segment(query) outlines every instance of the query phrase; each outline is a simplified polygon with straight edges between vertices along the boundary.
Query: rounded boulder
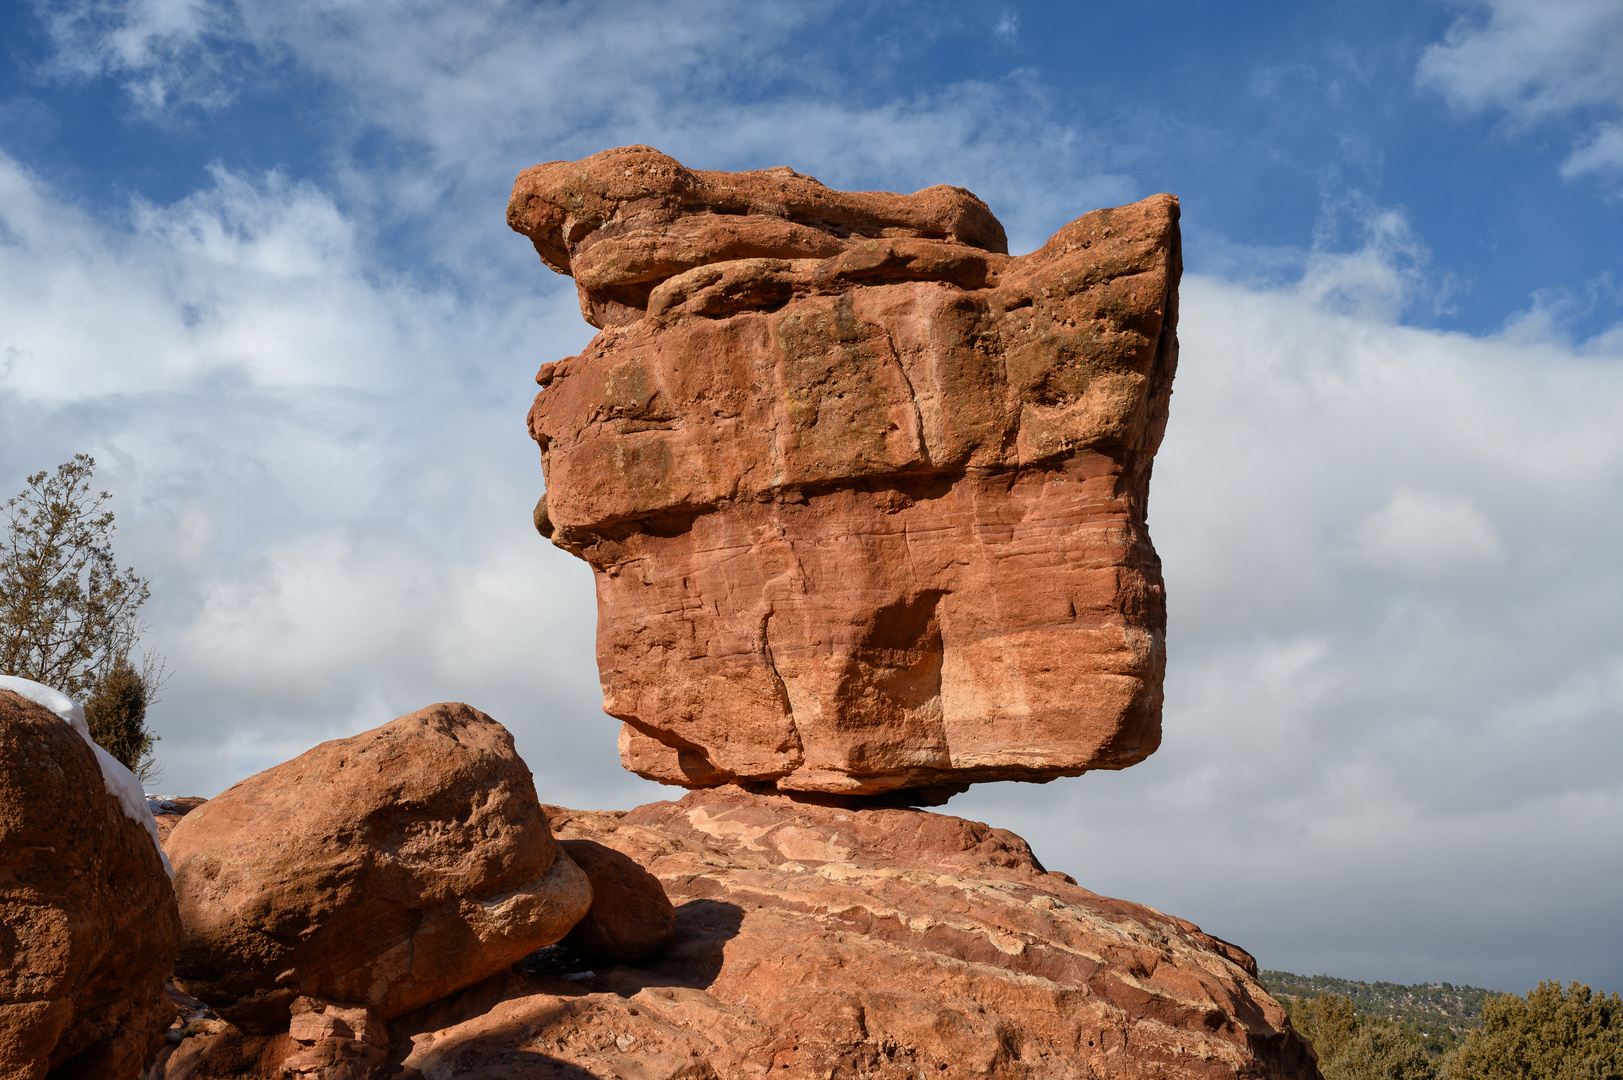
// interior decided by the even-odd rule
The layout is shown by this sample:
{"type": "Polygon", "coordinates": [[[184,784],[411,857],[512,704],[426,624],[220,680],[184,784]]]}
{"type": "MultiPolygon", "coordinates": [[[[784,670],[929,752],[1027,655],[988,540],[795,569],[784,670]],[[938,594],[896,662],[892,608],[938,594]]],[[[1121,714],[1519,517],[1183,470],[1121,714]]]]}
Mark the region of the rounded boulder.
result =
{"type": "Polygon", "coordinates": [[[300,995],[363,1004],[384,1021],[395,1018],[502,970],[532,951],[562,938],[585,914],[592,900],[589,881],[554,841],[529,773],[505,727],[468,705],[442,702],[350,738],[323,743],[299,757],[246,779],[185,816],[167,839],[185,933],[175,971],[175,982],[245,1030],[286,1030],[291,1004],[300,995]]]}
{"type": "Polygon", "coordinates": [[[170,883],[150,834],[108,792],[94,751],[76,731],[48,709],[8,690],[0,690],[0,1075],[12,1080],[87,1078],[132,1080],[159,1047],[176,1011],[164,996],[164,983],[180,940],[180,924],[170,883]]]}
{"type": "Polygon", "coordinates": [[[593,889],[593,902],[587,914],[569,933],[563,943],[587,958],[597,962],[639,964],[656,958],[673,942],[675,931],[675,910],[658,878],[629,856],[590,839],[559,840],[562,847],[587,876],[593,889]]]}

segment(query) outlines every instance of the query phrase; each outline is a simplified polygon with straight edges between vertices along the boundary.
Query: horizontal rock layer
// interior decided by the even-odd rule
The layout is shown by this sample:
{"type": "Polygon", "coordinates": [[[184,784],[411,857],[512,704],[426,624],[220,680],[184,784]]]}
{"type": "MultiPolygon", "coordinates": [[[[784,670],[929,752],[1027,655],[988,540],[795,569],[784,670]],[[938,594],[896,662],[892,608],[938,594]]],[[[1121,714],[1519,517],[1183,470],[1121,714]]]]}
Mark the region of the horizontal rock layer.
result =
{"type": "Polygon", "coordinates": [[[912,196],[834,192],[787,170],[733,174],[695,173],[644,147],[536,168],[520,177],[508,215],[554,269],[576,274],[588,315],[605,328],[581,355],[543,366],[529,429],[541,447],[547,487],[536,527],[595,568],[599,606],[598,658],[607,712],[624,721],[622,759],[638,774],[691,787],[725,783],[862,797],[1004,779],[1040,780],[1136,763],[1158,746],[1165,616],[1160,566],[1144,526],[1151,461],[1163,433],[1176,357],[1177,201],[1168,195],[1083,216],[1029,256],[1010,258],[990,211],[962,189],[932,188],[912,196]]]}
{"type": "Polygon", "coordinates": [[[677,906],[677,939],[661,960],[644,968],[621,966],[545,974],[517,969],[391,1024],[401,1080],[487,1080],[539,1076],[620,1076],[656,1080],[719,1080],[770,1075],[788,1080],[914,1080],[918,1077],[1093,1078],[1185,1080],[1317,1078],[1310,1050],[1258,982],[1252,958],[1187,922],[1138,905],[1099,896],[1042,867],[1017,835],[958,818],[912,810],[844,810],[722,788],[617,814],[548,809],[558,837],[607,844],[650,868],[677,906]]]}

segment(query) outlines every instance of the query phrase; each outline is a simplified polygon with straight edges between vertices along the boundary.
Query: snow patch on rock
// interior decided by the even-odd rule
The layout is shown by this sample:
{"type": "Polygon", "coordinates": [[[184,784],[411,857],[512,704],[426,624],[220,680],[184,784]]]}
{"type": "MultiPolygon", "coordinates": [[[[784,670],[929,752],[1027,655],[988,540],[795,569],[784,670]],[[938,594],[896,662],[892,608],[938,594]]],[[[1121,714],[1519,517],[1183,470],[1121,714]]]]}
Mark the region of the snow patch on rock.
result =
{"type": "Polygon", "coordinates": [[[148,805],[145,793],[139,781],[131,771],[94,742],[90,734],[83,706],[59,691],[34,681],[15,676],[0,676],[0,689],[9,690],[48,709],[67,723],[84,739],[96,756],[107,792],[115,798],[124,814],[145,829],[152,839],[167,874],[173,880],[174,870],[159,841],[157,825],[148,805]]]}

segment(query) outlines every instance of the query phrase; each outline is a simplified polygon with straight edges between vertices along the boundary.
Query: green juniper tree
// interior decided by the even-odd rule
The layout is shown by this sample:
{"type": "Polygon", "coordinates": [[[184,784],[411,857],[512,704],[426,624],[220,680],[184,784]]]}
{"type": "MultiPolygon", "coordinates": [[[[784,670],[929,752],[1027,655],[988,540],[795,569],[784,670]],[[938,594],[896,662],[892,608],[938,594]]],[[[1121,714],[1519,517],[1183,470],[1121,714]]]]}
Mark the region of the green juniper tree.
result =
{"type": "MultiPolygon", "coordinates": [[[[1623,996],[1593,992],[1587,985],[1543,982],[1524,997],[1483,991],[1479,1026],[1468,1027],[1461,1042],[1442,1054],[1425,1033],[1387,1016],[1362,1010],[1355,1001],[1334,993],[1282,997],[1295,1028],[1313,1044],[1325,1080],[1623,1080],[1623,996]]],[[[1280,972],[1269,972],[1274,982],[1342,982],[1323,976],[1310,980],[1280,972]]]]}
{"type": "Polygon", "coordinates": [[[1324,1080],[1437,1080],[1438,1066],[1415,1035],[1389,1019],[1359,1013],[1354,1002],[1337,994],[1326,993],[1295,1001],[1289,1011],[1293,1026],[1313,1045],[1324,1080]]]}
{"type": "Polygon", "coordinates": [[[1298,1002],[1288,1011],[1293,1025],[1313,1046],[1322,1066],[1339,1055],[1342,1049],[1357,1036],[1361,1019],[1352,1001],[1339,995],[1325,993],[1298,1002]]]}
{"type": "Polygon", "coordinates": [[[1623,997],[1593,992],[1590,987],[1573,981],[1565,990],[1559,981],[1545,981],[1525,996],[1494,995],[1484,1004],[1482,1029],[1470,1033],[1448,1062],[1445,1073],[1448,1080],[1623,1080],[1623,997]]]}
{"type": "Polygon", "coordinates": [[[110,754],[133,771],[144,784],[158,779],[159,771],[153,759],[152,748],[159,738],[145,727],[146,709],[152,700],[149,677],[136,669],[125,655],[120,655],[85,704],[87,722],[92,738],[110,754]]]}
{"type": "Polygon", "coordinates": [[[7,500],[0,516],[0,674],[16,675],[50,686],[84,702],[92,734],[99,744],[145,780],[155,776],[151,752],[156,737],[145,728],[145,714],[162,679],[162,663],[146,659],[138,669],[129,658],[143,627],[137,613],[149,596],[148,583],[130,568],[119,570],[111,547],[114,514],[105,508],[109,493],[94,493],[89,482],[96,462],[86,454],[78,454],[51,473],[42,471],[27,478],[27,490],[7,500]]]}
{"type": "Polygon", "coordinates": [[[1334,1058],[1322,1063],[1322,1072],[1325,1080],[1436,1080],[1438,1067],[1418,1040],[1397,1024],[1383,1019],[1370,1019],[1365,1022],[1334,1058]]]}

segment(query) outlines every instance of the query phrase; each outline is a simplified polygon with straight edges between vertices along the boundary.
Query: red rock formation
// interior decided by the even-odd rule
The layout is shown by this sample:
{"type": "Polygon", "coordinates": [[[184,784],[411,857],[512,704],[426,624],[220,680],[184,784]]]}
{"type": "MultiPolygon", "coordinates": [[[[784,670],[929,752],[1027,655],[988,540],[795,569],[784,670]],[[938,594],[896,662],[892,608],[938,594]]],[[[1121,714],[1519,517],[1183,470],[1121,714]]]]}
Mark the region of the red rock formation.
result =
{"type": "MultiPolygon", "coordinates": [[[[674,939],[674,909],[658,880],[633,859],[591,839],[561,840],[561,846],[587,876],[594,894],[590,910],[560,943],[591,962],[640,964],[658,957],[674,939]]],[[[549,815],[558,808],[548,808],[549,815]]]]}
{"type": "Polygon", "coordinates": [[[1308,1048],[1260,984],[1251,957],[1178,918],[1088,892],[1062,874],[1045,872],[1020,837],[978,823],[923,811],[837,809],[723,788],[622,813],[551,811],[560,839],[592,838],[646,864],[677,904],[677,941],[659,962],[645,968],[614,967],[556,977],[510,972],[398,1021],[392,1028],[401,1080],[589,1075],[724,1080],[769,1075],[787,1080],[942,1077],[1254,1080],[1318,1077],[1308,1048]]]}
{"type": "Polygon", "coordinates": [[[145,827],[131,819],[107,791],[94,752],[74,730],[48,710],[9,691],[0,691],[0,966],[0,1075],[9,1080],[40,1080],[47,1077],[131,1080],[159,1047],[175,1011],[162,989],[180,940],[180,925],[168,877],[145,827]]]}
{"type": "Polygon", "coordinates": [[[267,1035],[248,1034],[219,1019],[191,1025],[187,1036],[175,1046],[165,1047],[142,1080],[242,1080],[246,1078],[275,1077],[281,1080],[370,1080],[379,1074],[389,1046],[385,1025],[362,1006],[344,1006],[308,997],[297,997],[290,1005],[289,1030],[267,1035]]]}
{"type": "Polygon", "coordinates": [[[176,825],[191,811],[204,804],[207,800],[201,797],[189,796],[156,801],[152,801],[154,819],[157,826],[159,843],[164,845],[167,853],[167,840],[176,825]]]}
{"type": "Polygon", "coordinates": [[[785,168],[734,174],[692,171],[650,148],[631,147],[521,173],[507,215],[553,269],[576,276],[586,319],[604,329],[581,355],[543,366],[529,428],[541,448],[547,487],[536,527],[594,567],[599,605],[598,658],[607,711],[625,722],[620,749],[628,769],[690,788],[738,781],[761,788],[864,796],[1001,779],[1037,780],[1135,764],[1158,746],[1165,608],[1160,569],[1144,525],[1151,461],[1162,435],[1176,360],[1177,202],[1168,195],[1078,218],[1030,256],[1007,257],[1001,228],[981,201],[960,188],[934,187],[912,195],[836,192],[785,168]]]}
{"type": "Polygon", "coordinates": [[[245,1031],[267,1035],[286,1030],[291,1002],[299,996],[364,1005],[385,1021],[501,970],[528,953],[563,936],[588,909],[591,891],[582,872],[557,848],[534,792],[531,776],[502,725],[466,705],[441,703],[351,738],[324,743],[297,758],[244,780],[185,816],[168,838],[185,937],[175,968],[175,982],[245,1031]]]}

